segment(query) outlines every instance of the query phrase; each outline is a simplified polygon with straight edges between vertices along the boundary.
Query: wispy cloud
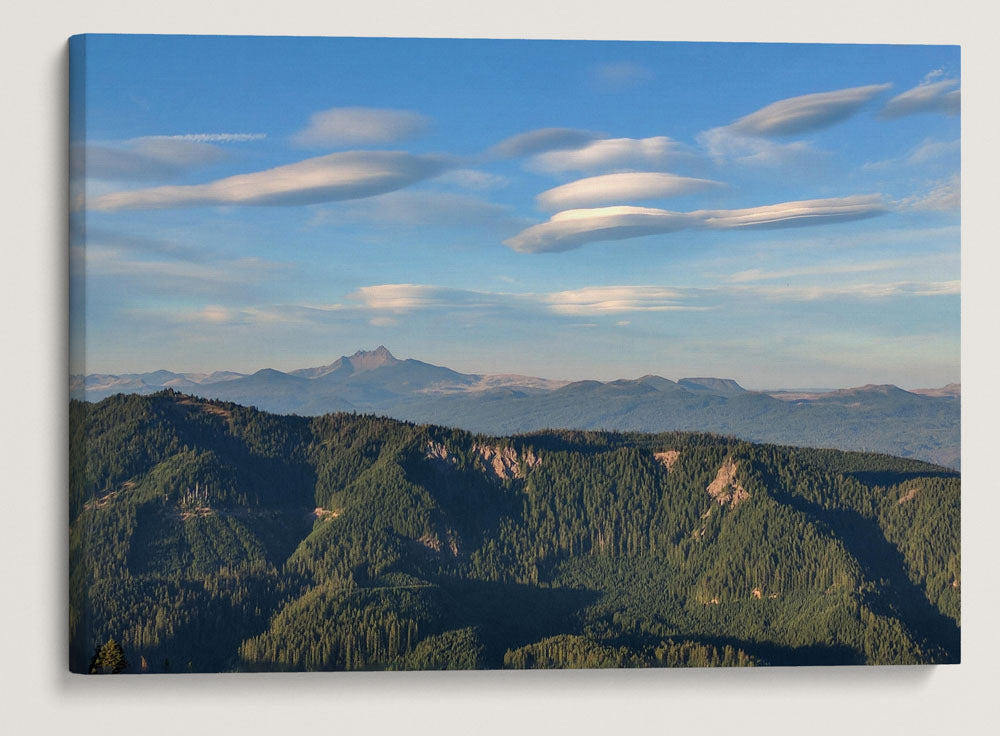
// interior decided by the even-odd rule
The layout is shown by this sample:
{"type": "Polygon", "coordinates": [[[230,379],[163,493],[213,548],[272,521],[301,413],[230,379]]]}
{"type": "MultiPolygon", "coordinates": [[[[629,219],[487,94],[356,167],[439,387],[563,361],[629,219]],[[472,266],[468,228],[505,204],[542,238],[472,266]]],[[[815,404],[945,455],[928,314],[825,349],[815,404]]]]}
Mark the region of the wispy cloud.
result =
{"type": "Polygon", "coordinates": [[[349,222],[363,222],[379,225],[433,225],[447,227],[489,226],[506,229],[521,227],[528,223],[522,218],[516,217],[509,207],[469,195],[430,191],[406,190],[393,192],[324,208],[313,218],[313,224],[327,224],[349,222]]]}
{"type": "Polygon", "coordinates": [[[933,183],[929,189],[925,191],[900,200],[897,205],[900,209],[916,211],[951,211],[960,209],[961,203],[961,181],[957,173],[950,177],[933,183]]]}
{"type": "Polygon", "coordinates": [[[106,211],[223,205],[277,205],[290,206],[362,198],[396,190],[439,174],[450,165],[444,157],[385,151],[352,151],[317,157],[263,171],[233,176],[200,185],[168,186],[115,192],[102,195],[88,202],[89,208],[106,211]]]}
{"type": "Polygon", "coordinates": [[[567,171],[595,172],[634,168],[660,170],[674,165],[679,161],[691,158],[690,152],[678,142],[666,136],[657,136],[646,138],[604,138],[591,141],[573,150],[550,151],[536,155],[530,163],[532,169],[553,173],[567,171]]]}
{"type": "Polygon", "coordinates": [[[505,176],[476,169],[462,168],[448,171],[436,178],[436,182],[440,184],[454,185],[467,190],[481,191],[501,188],[510,184],[511,180],[505,176]]]}
{"type": "Polygon", "coordinates": [[[195,133],[191,134],[163,135],[146,136],[144,140],[176,140],[200,142],[246,142],[260,140],[266,138],[266,133],[195,133]]]}
{"type": "Polygon", "coordinates": [[[953,159],[957,158],[960,153],[961,145],[960,139],[948,141],[941,141],[928,138],[902,156],[864,164],[863,169],[870,170],[884,168],[896,165],[913,166],[925,165],[949,157],[953,159]]]}
{"type": "Polygon", "coordinates": [[[891,84],[879,84],[804,95],[780,100],[764,107],[729,124],[704,131],[697,136],[697,140],[717,163],[730,162],[744,165],[785,166],[799,164],[818,153],[803,141],[777,142],[771,139],[806,134],[829,127],[850,117],[862,109],[870,100],[891,87],[891,84]]]}
{"type": "Polygon", "coordinates": [[[543,293],[519,293],[467,290],[424,284],[394,283],[365,286],[348,295],[346,302],[333,304],[286,304],[232,307],[215,304],[192,310],[164,310],[157,308],[135,311],[173,322],[220,326],[276,324],[341,324],[346,320],[362,320],[375,326],[397,326],[405,323],[407,316],[420,313],[451,312],[468,316],[472,313],[517,319],[548,317],[559,320],[586,318],[605,321],[562,323],[568,326],[628,326],[644,314],[661,314],[677,312],[704,312],[767,302],[866,301],[905,298],[935,298],[960,294],[959,280],[931,282],[899,282],[796,286],[782,285],[767,286],[730,284],[701,288],[654,285],[603,285],[543,293]]]}
{"type": "Polygon", "coordinates": [[[128,255],[132,258],[174,259],[187,260],[193,262],[203,262],[220,259],[222,255],[218,249],[198,240],[193,243],[171,237],[155,237],[150,235],[85,225],[78,220],[71,222],[70,233],[70,244],[74,246],[85,246],[89,249],[105,249],[128,255]]]}
{"type": "Polygon", "coordinates": [[[218,260],[213,262],[203,263],[181,260],[159,260],[135,258],[132,254],[113,248],[88,245],[84,248],[77,245],[82,260],[78,261],[86,270],[87,276],[117,276],[153,279],[161,283],[182,281],[197,282],[210,286],[259,283],[274,277],[278,273],[289,270],[287,264],[251,257],[218,260]]]}
{"type": "Polygon", "coordinates": [[[426,132],[430,126],[430,119],[414,111],[404,110],[358,107],[339,107],[318,112],[311,115],[307,126],[293,135],[291,139],[294,144],[307,147],[354,145],[394,142],[410,139],[426,132]]]}
{"type": "Polygon", "coordinates": [[[654,312],[703,310],[710,307],[686,305],[679,302],[690,297],[691,291],[657,286],[594,286],[580,289],[557,292],[541,296],[541,300],[553,313],[569,315],[584,315],[617,314],[635,312],[654,312]]]}
{"type": "Polygon", "coordinates": [[[730,210],[704,210],[690,213],[703,222],[705,227],[726,229],[741,228],[769,228],[805,226],[862,219],[883,214],[887,211],[880,194],[867,195],[857,195],[846,197],[796,201],[750,208],[730,210]]]}
{"type": "Polygon", "coordinates": [[[746,295],[774,300],[799,302],[847,298],[866,299],[883,299],[893,297],[918,296],[923,297],[960,295],[960,282],[956,280],[937,282],[904,282],[849,284],[830,286],[770,286],[744,287],[739,291],[746,295]]]}
{"type": "Polygon", "coordinates": [[[783,143],[760,137],[743,134],[727,126],[708,130],[698,134],[697,141],[717,164],[729,163],[744,166],[783,167],[803,167],[808,164],[815,163],[823,154],[805,142],[799,141],[783,143]]]}
{"type": "Polygon", "coordinates": [[[544,311],[554,315],[589,316],[635,312],[690,311],[710,308],[705,306],[681,304],[681,300],[689,298],[695,291],[656,286],[600,286],[538,294],[477,291],[416,284],[384,284],[362,287],[348,297],[367,309],[399,315],[417,311],[436,309],[484,309],[508,311],[544,311]]]}
{"type": "Polygon", "coordinates": [[[780,100],[735,121],[726,127],[741,135],[764,137],[777,137],[807,133],[827,127],[846,119],[857,112],[874,97],[890,88],[892,84],[879,84],[804,95],[780,100]]]}
{"type": "Polygon", "coordinates": [[[485,292],[416,284],[383,284],[361,287],[348,297],[368,309],[400,313],[433,308],[469,308],[497,306],[516,298],[512,295],[493,292],[485,292]]]}
{"type": "Polygon", "coordinates": [[[654,74],[649,68],[639,63],[630,61],[599,63],[593,67],[593,78],[596,87],[603,91],[620,91],[635,88],[653,79],[654,74]]]}
{"type": "Polygon", "coordinates": [[[806,276],[821,276],[866,273],[903,268],[922,263],[938,264],[955,260],[955,255],[950,253],[932,254],[921,257],[911,257],[903,259],[889,259],[856,263],[826,263],[810,266],[776,270],[750,269],[731,274],[727,280],[736,283],[740,283],[790,279],[806,276]]]}
{"type": "Polygon", "coordinates": [[[935,82],[927,81],[891,99],[881,111],[880,118],[891,119],[919,113],[940,113],[948,115],[959,115],[961,107],[961,91],[957,88],[960,80],[954,79],[948,79],[935,82]]]}
{"type": "Polygon", "coordinates": [[[490,150],[491,155],[507,158],[513,158],[538,154],[551,151],[579,149],[585,146],[600,135],[591,131],[569,128],[544,128],[526,132],[507,138],[493,146],[490,150]]]}
{"type": "Polygon", "coordinates": [[[96,144],[75,144],[71,146],[70,153],[71,176],[75,179],[84,178],[109,181],[147,181],[172,177],[191,169],[221,161],[226,157],[226,152],[217,145],[193,139],[167,137],[144,137],[116,143],[96,144]]]}
{"type": "Polygon", "coordinates": [[[590,242],[616,240],[678,231],[691,228],[733,229],[801,226],[860,219],[878,215],[887,211],[879,195],[858,195],[848,197],[788,202],[760,207],[732,210],[704,210],[682,213],[652,208],[624,206],[569,210],[555,214],[546,222],[530,227],[503,243],[512,249],[523,253],[558,252],[573,249],[590,242]]]}
{"type": "Polygon", "coordinates": [[[719,182],[680,176],[668,173],[636,172],[601,175],[578,180],[548,190],[537,195],[536,202],[541,208],[553,210],[566,209],[618,202],[643,200],[676,196],[702,191],[723,185],[719,182]]]}

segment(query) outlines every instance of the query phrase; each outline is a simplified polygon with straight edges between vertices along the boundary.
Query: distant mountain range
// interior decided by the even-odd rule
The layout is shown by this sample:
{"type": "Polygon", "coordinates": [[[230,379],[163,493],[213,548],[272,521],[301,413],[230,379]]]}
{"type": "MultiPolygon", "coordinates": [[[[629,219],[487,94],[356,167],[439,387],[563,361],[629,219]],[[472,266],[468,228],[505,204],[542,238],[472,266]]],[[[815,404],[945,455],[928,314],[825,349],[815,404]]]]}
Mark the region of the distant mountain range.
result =
{"type": "Polygon", "coordinates": [[[190,394],[249,405],[274,413],[312,415],[343,411],[372,413],[423,423],[441,424],[489,434],[514,434],[549,428],[595,429],[654,432],[678,430],[708,431],[761,442],[883,452],[957,468],[960,464],[960,385],[907,391],[892,385],[874,385],[827,391],[747,391],[734,380],[709,377],[683,378],[677,381],[654,375],[603,382],[591,380],[571,382],[510,374],[466,374],[413,359],[398,360],[384,345],[372,351],[362,350],[326,365],[286,372],[266,368],[250,375],[229,371],[209,373],[175,373],[165,370],[139,374],[71,376],[70,396],[94,402],[118,393],[148,394],[168,388],[190,394]]]}

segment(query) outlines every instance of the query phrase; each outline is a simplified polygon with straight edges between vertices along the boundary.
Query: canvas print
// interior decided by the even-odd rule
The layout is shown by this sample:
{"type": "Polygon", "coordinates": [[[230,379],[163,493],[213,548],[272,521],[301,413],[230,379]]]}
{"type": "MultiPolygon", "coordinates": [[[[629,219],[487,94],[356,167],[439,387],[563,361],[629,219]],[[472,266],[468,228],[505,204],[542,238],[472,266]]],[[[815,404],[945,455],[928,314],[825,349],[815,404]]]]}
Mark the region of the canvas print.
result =
{"type": "Polygon", "coordinates": [[[78,674],[132,673],[940,664],[960,661],[960,48],[950,46],[88,35],[70,39],[70,293],[69,667],[78,674]]]}

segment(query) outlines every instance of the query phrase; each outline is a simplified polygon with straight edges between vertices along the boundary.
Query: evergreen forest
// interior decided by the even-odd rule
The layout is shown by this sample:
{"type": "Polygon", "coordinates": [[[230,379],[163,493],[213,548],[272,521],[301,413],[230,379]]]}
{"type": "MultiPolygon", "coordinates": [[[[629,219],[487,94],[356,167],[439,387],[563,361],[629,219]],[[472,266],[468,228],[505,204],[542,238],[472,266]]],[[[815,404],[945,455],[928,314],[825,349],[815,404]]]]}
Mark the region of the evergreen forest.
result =
{"type": "Polygon", "coordinates": [[[70,404],[69,657],[72,672],[125,673],[900,664],[957,663],[960,657],[960,474],[948,468],[888,455],[760,444],[710,434],[547,430],[503,438],[361,414],[337,413],[313,417],[274,415],[241,405],[165,391],[70,404]]]}

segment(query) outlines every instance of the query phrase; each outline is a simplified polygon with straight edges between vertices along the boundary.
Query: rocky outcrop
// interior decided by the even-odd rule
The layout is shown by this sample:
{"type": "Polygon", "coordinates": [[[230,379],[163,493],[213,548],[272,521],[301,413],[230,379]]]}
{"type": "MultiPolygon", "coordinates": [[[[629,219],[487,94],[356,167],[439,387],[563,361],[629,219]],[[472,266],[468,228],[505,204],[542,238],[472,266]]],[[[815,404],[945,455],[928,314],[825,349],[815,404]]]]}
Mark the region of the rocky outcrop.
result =
{"type": "MultiPolygon", "coordinates": [[[[491,480],[501,481],[524,478],[529,470],[540,464],[540,459],[530,447],[520,453],[515,447],[481,444],[477,443],[472,446],[472,451],[476,457],[481,471],[491,480]]],[[[459,459],[440,443],[431,441],[426,444],[424,459],[433,463],[443,472],[451,469],[458,465],[459,459]]]]}
{"type": "Polygon", "coordinates": [[[485,472],[494,479],[499,481],[524,478],[530,468],[536,467],[540,463],[540,459],[530,448],[521,453],[512,447],[503,447],[490,445],[474,444],[473,451],[478,454],[485,472]]]}
{"type": "Polygon", "coordinates": [[[734,507],[744,500],[749,498],[749,494],[735,478],[738,465],[732,458],[726,460],[720,468],[715,478],[706,489],[711,498],[723,507],[727,505],[734,507]]]}
{"type": "Polygon", "coordinates": [[[458,464],[458,459],[448,451],[448,449],[442,444],[437,442],[429,441],[426,447],[424,458],[438,465],[439,469],[447,469],[458,464]]]}
{"type": "Polygon", "coordinates": [[[446,530],[444,540],[436,533],[427,533],[416,539],[419,543],[436,554],[442,554],[443,551],[451,554],[452,557],[458,557],[460,553],[460,549],[457,537],[451,530],[446,530]]]}
{"type": "Polygon", "coordinates": [[[680,452],[676,450],[667,450],[654,453],[654,458],[662,464],[669,472],[680,456],[680,452]]]}

